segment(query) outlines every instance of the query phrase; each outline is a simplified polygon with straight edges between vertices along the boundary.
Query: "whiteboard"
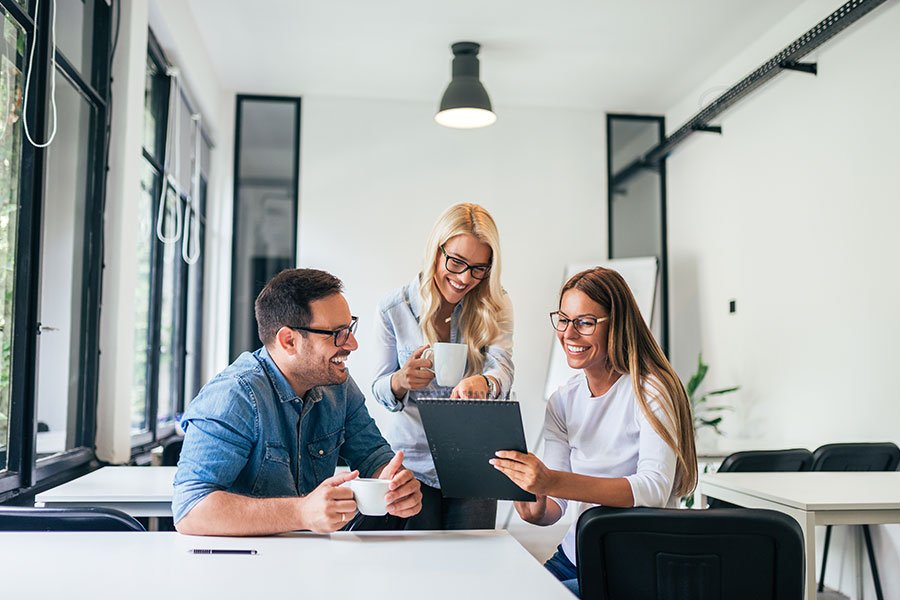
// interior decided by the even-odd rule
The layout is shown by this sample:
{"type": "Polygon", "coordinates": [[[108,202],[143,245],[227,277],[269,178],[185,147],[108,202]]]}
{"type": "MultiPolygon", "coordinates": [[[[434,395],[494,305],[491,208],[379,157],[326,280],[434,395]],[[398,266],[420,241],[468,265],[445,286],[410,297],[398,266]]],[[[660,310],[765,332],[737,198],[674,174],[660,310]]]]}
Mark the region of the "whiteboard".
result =
{"type": "MultiPolygon", "coordinates": [[[[581,271],[599,266],[615,270],[620,273],[630,287],[639,308],[648,326],[652,328],[658,276],[658,262],[656,257],[642,257],[638,258],[615,259],[590,263],[573,264],[566,267],[560,288],[572,276],[581,271]]],[[[578,371],[569,367],[561,346],[554,332],[552,340],[552,347],[544,395],[547,400],[557,389],[578,371]]]]}

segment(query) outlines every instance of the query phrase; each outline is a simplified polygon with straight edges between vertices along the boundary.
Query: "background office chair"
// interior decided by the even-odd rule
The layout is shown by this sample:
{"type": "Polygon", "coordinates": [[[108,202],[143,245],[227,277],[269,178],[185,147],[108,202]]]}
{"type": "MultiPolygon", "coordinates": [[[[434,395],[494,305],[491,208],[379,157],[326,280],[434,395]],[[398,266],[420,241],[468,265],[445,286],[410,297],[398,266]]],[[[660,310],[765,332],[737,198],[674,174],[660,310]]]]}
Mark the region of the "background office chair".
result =
{"type": "Polygon", "coordinates": [[[738,508],[695,510],[637,508],[619,509],[595,507],[582,514],[577,524],[576,545],[580,590],[582,600],[751,600],[800,600],[803,596],[805,562],[801,529],[794,519],[775,511],[738,508]]]}
{"type": "Polygon", "coordinates": [[[123,512],[114,509],[94,507],[82,508],[41,508],[0,506],[0,531],[145,531],[144,527],[135,519],[123,512]]]}
{"type": "Polygon", "coordinates": [[[176,437],[170,439],[163,443],[162,448],[162,453],[161,466],[177,466],[180,455],[183,445],[183,437],[176,437]]]}
{"type": "MultiPolygon", "coordinates": [[[[900,449],[896,444],[889,443],[849,443],[824,445],[815,450],[812,471],[895,471],[900,463],[900,449]]],[[[882,600],[883,596],[869,526],[864,524],[862,527],[877,599],[882,600]]],[[[832,529],[832,525],[827,525],[818,587],[818,591],[824,591],[824,579],[832,529]]]]}
{"type": "MultiPolygon", "coordinates": [[[[746,451],[734,453],[726,457],[717,472],[793,472],[810,470],[813,462],[813,454],[805,448],[797,448],[793,449],[757,451],[746,451]]],[[[720,500],[712,498],[709,501],[709,508],[737,508],[736,505],[720,500]]]]}

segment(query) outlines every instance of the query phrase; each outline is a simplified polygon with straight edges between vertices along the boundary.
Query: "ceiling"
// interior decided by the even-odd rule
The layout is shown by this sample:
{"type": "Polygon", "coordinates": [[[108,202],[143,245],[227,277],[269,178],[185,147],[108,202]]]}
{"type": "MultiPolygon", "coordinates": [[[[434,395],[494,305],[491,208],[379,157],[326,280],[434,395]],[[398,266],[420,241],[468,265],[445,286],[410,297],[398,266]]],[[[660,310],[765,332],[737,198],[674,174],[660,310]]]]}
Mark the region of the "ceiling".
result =
{"type": "Polygon", "coordinates": [[[433,0],[239,0],[187,0],[220,81],[230,91],[261,94],[330,96],[435,102],[435,106],[450,78],[451,42],[474,41],[481,43],[482,80],[496,106],[531,106],[662,113],[802,2],[798,0],[566,0],[554,3],[532,0],[461,0],[437,2],[433,0]]]}

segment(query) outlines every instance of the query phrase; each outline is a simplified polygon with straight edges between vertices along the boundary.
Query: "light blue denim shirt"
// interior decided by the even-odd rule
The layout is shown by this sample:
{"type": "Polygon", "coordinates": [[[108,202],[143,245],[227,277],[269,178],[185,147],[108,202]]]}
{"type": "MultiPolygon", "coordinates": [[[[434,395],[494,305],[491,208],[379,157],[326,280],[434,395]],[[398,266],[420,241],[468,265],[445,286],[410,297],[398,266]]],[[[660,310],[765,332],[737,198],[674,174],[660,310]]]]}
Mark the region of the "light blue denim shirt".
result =
{"type": "MultiPolygon", "coordinates": [[[[387,296],[377,307],[375,339],[370,346],[375,348],[376,374],[371,389],[378,402],[394,413],[386,434],[394,451],[404,450],[404,465],[413,472],[420,481],[432,487],[440,487],[419,412],[415,402],[417,397],[449,396],[453,388],[438,386],[434,381],[425,389],[412,391],[398,401],[390,387],[391,375],[399,369],[425,341],[419,323],[420,308],[419,279],[418,274],[411,282],[387,296]]],[[[514,368],[512,358],[513,330],[513,311],[508,295],[504,294],[502,311],[497,321],[502,334],[499,340],[485,349],[484,375],[494,376],[501,385],[501,397],[508,393],[513,383],[514,368]]],[[[462,301],[455,308],[451,317],[450,341],[461,344],[459,322],[462,306],[462,301]]]]}
{"type": "Polygon", "coordinates": [[[339,455],[363,477],[370,477],[394,455],[365,407],[364,396],[351,377],[341,385],[314,387],[302,398],[298,397],[264,347],[253,353],[243,353],[233,363],[204,386],[189,406],[182,421],[185,437],[175,478],[172,508],[175,522],[179,521],[199,502],[209,494],[218,490],[254,497],[300,496],[310,493],[325,479],[333,475],[339,455]]]}

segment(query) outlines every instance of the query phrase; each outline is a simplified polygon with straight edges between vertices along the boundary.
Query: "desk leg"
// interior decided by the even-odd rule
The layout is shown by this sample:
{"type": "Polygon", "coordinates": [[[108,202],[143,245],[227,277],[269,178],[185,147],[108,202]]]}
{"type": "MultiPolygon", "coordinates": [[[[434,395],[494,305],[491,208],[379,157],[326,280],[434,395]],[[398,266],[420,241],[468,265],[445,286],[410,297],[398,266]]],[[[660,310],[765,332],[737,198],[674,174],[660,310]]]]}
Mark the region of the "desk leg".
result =
{"type": "Polygon", "coordinates": [[[816,567],[815,515],[815,512],[801,511],[797,510],[789,513],[797,521],[801,528],[804,539],[804,548],[806,563],[805,582],[805,596],[806,600],[816,600],[817,596],[816,567]]]}

